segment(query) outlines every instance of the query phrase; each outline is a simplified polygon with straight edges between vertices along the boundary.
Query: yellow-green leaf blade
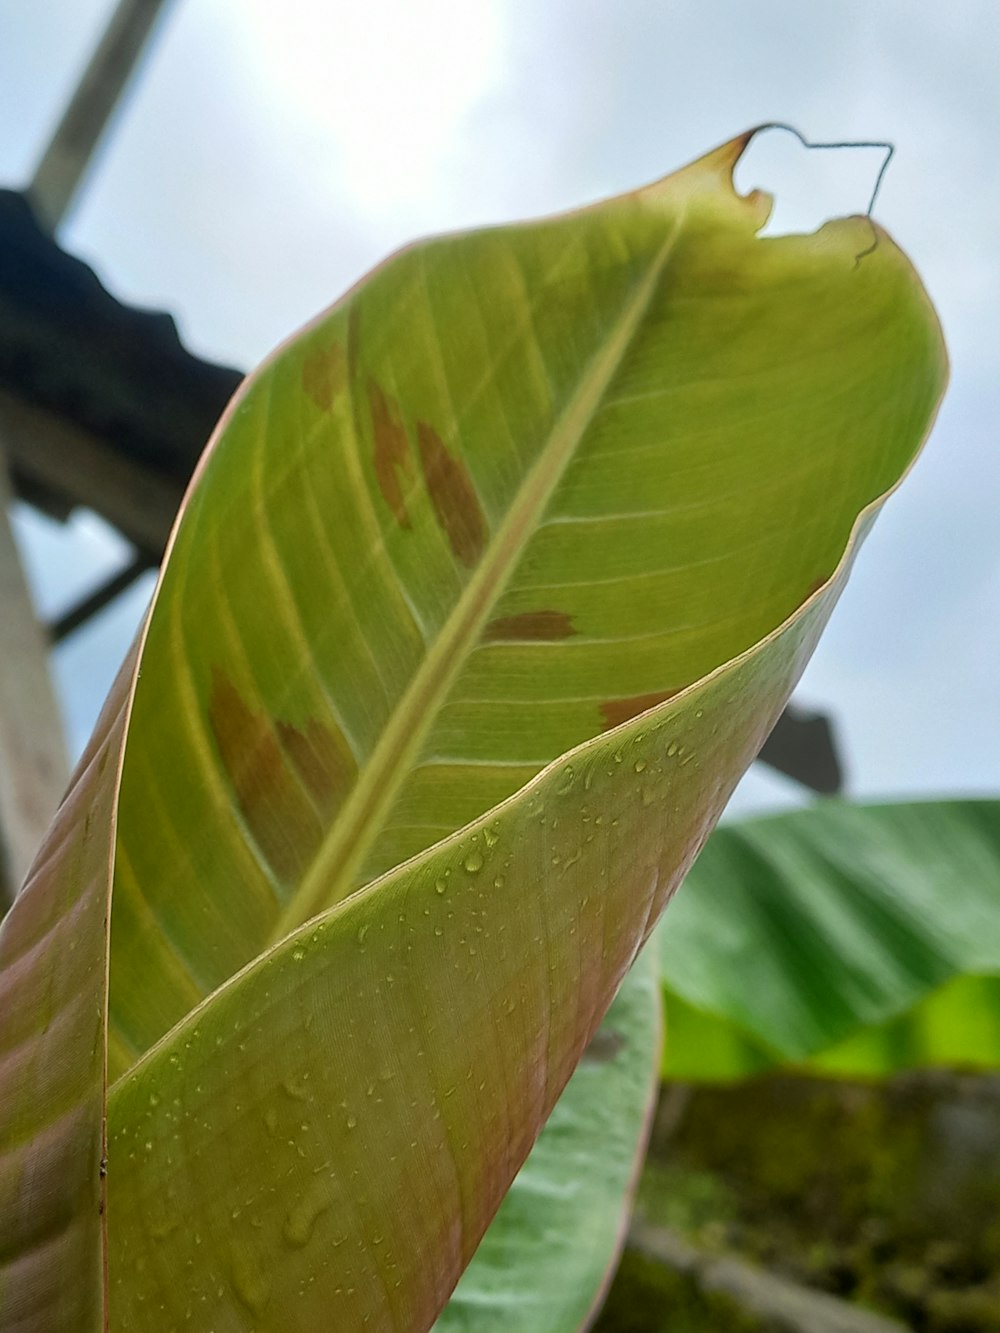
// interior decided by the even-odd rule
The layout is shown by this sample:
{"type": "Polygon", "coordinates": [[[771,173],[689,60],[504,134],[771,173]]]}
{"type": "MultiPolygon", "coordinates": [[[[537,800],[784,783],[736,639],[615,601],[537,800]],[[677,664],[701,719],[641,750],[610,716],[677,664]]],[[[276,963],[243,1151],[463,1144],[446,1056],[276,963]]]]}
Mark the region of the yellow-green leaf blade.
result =
{"type": "Polygon", "coordinates": [[[847,575],[846,562],[833,583],[784,629],[677,700],[571,752],[495,811],[307,924],[216,992],[115,1084],[109,1104],[109,1216],[112,1328],[148,1330],[197,1310],[206,1322],[267,1330],[286,1328],[290,1309],[302,1325],[415,1330],[431,1326],[467,1263],[641,945],[789,695],[847,575]]]}
{"type": "Polygon", "coordinates": [[[208,455],[171,552],[148,634],[123,776],[113,926],[111,1067],[117,1075],[198,1001],[297,922],[490,808],[568,747],[680,690],[746,649],[797,608],[837,565],[858,510],[893,484],[912,458],[939,395],[945,368],[939,331],[911,268],[887,238],[858,266],[853,258],[871,239],[864,219],[832,224],[813,237],[760,241],[763,200],[736,196],[729,177],[745,136],[658,184],[564,218],[429,242],[396,256],[275,357],[236,400],[208,455]]]}

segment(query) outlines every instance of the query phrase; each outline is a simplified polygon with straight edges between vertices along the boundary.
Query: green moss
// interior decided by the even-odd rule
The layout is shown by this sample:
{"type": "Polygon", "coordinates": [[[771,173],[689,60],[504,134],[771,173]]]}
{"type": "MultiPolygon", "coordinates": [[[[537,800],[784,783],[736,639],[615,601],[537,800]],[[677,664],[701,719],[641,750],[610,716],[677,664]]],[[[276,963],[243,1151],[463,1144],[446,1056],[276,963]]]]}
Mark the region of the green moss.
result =
{"type": "Polygon", "coordinates": [[[739,1203],[732,1189],[718,1176],[707,1171],[683,1168],[674,1164],[650,1159],[647,1163],[641,1179],[636,1201],[636,1211],[649,1222],[671,1228],[708,1245],[724,1244],[726,1227],[738,1217],[739,1203]]]}
{"type": "Polygon", "coordinates": [[[699,1292],[692,1279],[664,1267],[639,1254],[628,1252],[624,1256],[602,1312],[593,1329],[593,1333],[763,1333],[764,1324],[750,1317],[725,1296],[699,1292]]]}
{"type": "Polygon", "coordinates": [[[673,1228],[702,1247],[732,1250],[810,1286],[874,1307],[928,1333],[1000,1333],[1000,1090],[983,1081],[941,1073],[904,1077],[879,1087],[786,1076],[752,1080],[738,1087],[697,1090],[679,1126],[656,1140],[639,1192],[637,1209],[650,1221],[673,1228]]]}
{"type": "Polygon", "coordinates": [[[930,1293],[926,1303],[926,1321],[924,1326],[929,1333],[998,1333],[1000,1329],[1000,1284],[990,1283],[960,1291],[937,1291],[930,1293]]]}

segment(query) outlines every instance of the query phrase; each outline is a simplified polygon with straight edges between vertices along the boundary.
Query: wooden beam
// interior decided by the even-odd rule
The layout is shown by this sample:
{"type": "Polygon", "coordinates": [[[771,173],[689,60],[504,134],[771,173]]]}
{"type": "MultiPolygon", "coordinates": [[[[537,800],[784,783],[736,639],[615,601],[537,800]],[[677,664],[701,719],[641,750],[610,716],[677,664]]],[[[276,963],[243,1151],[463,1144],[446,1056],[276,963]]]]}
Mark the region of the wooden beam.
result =
{"type": "Polygon", "coordinates": [[[137,555],[115,574],[74,604],[54,621],[48,623],[46,630],[50,643],[54,646],[73,633],[134,584],[138,578],[152,567],[147,559],[137,555]]]}
{"type": "Polygon", "coordinates": [[[96,148],[149,39],[152,30],[166,0],[120,0],[42,158],[27,192],[39,219],[50,232],[54,232],[70,207],[84,178],[96,148]]]}
{"type": "Polygon", "coordinates": [[[0,915],[12,901],[28,870],[66,786],[68,769],[60,716],[49,671],[46,636],[35,614],[9,518],[10,492],[3,452],[0,448],[0,915]]]}
{"type": "Polygon", "coordinates": [[[158,563],[183,495],[182,487],[111,449],[91,432],[0,389],[0,434],[15,483],[24,483],[32,491],[48,492],[68,508],[78,505],[87,506],[102,516],[154,562],[158,563]]]}
{"type": "MultiPolygon", "coordinates": [[[[670,1228],[652,1225],[639,1218],[633,1221],[628,1236],[626,1250],[661,1269],[676,1280],[674,1286],[682,1294],[686,1289],[706,1313],[717,1315],[710,1326],[770,1330],[776,1333],[907,1333],[908,1327],[892,1319],[763,1267],[739,1256],[701,1247],[670,1228]]],[[[599,1318],[594,1328],[599,1332],[603,1325],[599,1318]]]]}

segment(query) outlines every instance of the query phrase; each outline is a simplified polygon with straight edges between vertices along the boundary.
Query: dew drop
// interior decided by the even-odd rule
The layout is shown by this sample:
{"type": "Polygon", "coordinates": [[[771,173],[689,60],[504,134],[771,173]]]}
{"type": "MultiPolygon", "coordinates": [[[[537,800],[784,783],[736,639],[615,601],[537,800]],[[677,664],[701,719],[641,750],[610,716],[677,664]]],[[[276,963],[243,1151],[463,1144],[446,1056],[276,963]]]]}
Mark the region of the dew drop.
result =
{"type": "Polygon", "coordinates": [[[281,1086],[286,1094],[294,1100],[301,1101],[307,1100],[308,1096],[308,1091],[304,1085],[305,1080],[308,1076],[306,1073],[301,1081],[297,1081],[290,1079],[283,1081],[281,1086]]]}
{"type": "Polygon", "coordinates": [[[679,748],[676,741],[671,741],[668,745],[666,751],[667,756],[672,757],[677,754],[679,748]]]}
{"type": "Polygon", "coordinates": [[[445,879],[441,878],[438,878],[435,883],[435,890],[437,894],[442,895],[446,892],[447,887],[445,879]]]}
{"type": "Polygon", "coordinates": [[[471,874],[477,873],[482,869],[484,862],[482,854],[476,849],[474,849],[467,854],[464,860],[464,867],[467,872],[471,874]]]}
{"type": "Polygon", "coordinates": [[[495,846],[499,839],[499,832],[496,825],[484,828],[484,840],[487,847],[491,848],[495,846]]]}
{"type": "Polygon", "coordinates": [[[645,759],[639,759],[635,761],[634,770],[636,773],[640,773],[644,771],[647,765],[645,759]]]}
{"type": "Polygon", "coordinates": [[[301,1248],[307,1244],[311,1238],[318,1218],[330,1207],[330,1197],[322,1182],[318,1182],[311,1190],[307,1190],[287,1215],[283,1228],[284,1239],[291,1245],[301,1248]]]}
{"type": "Polygon", "coordinates": [[[369,929],[369,924],[364,924],[359,929],[357,933],[357,939],[359,944],[363,944],[368,933],[369,929]]]}
{"type": "Polygon", "coordinates": [[[156,1240],[162,1239],[168,1236],[178,1229],[180,1225],[180,1221],[178,1217],[163,1216],[149,1226],[149,1235],[156,1240]]]}
{"type": "Polygon", "coordinates": [[[233,1288],[240,1302],[254,1315],[262,1315],[270,1299],[270,1291],[266,1266],[255,1262],[243,1249],[233,1249],[231,1269],[233,1288]]]}
{"type": "Polygon", "coordinates": [[[301,946],[296,946],[292,952],[292,957],[294,961],[299,962],[305,958],[306,950],[301,946]]]}

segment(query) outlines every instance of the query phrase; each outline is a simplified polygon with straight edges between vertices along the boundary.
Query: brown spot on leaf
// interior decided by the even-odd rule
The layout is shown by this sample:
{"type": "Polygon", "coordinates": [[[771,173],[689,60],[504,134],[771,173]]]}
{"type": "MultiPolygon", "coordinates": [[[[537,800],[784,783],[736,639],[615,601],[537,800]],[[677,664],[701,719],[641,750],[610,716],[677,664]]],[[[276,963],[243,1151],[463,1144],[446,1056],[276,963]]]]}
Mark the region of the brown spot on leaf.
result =
{"type": "Polygon", "coordinates": [[[322,815],[330,816],[351,788],[357,776],[356,762],[341,734],[321,724],[315,719],[309,719],[303,730],[280,720],[276,725],[282,747],[291,760],[322,815]]]}
{"type": "Polygon", "coordinates": [[[381,494],[401,526],[409,529],[410,521],[400,483],[400,472],[410,473],[412,469],[409,439],[405,428],[396,417],[395,406],[377,383],[370,379],[367,387],[373,434],[375,474],[381,494]]]}
{"type": "Polygon", "coordinates": [[[602,1027],[596,1031],[585,1049],[581,1058],[584,1063],[604,1064],[609,1063],[627,1046],[627,1039],[625,1035],[615,1030],[602,1027]]]}
{"type": "Polygon", "coordinates": [[[345,387],[347,371],[345,350],[340,343],[333,342],[329,346],[315,349],[308,354],[303,362],[301,374],[303,390],[321,410],[329,411],[338,395],[345,387]]]}
{"type": "Polygon", "coordinates": [[[343,798],[356,775],[354,761],[342,736],[313,718],[301,729],[252,711],[223,670],[214,667],[209,709],[210,725],[241,815],[262,856],[280,881],[292,882],[309,862],[337,805],[343,798]]]}
{"type": "Polygon", "coordinates": [[[491,621],[485,627],[483,638],[486,642],[509,641],[552,641],[564,639],[576,633],[570,615],[557,610],[535,610],[498,618],[491,621]]]}
{"type": "Polygon", "coordinates": [[[417,422],[417,431],[421,462],[430,498],[438,521],[447,538],[454,554],[467,567],[474,566],[481,554],[486,541],[487,525],[471,476],[462,461],[451,454],[435,430],[424,422],[417,422]]]}
{"type": "Polygon", "coordinates": [[[604,729],[609,729],[625,722],[655,706],[675,696],[679,692],[674,689],[602,702],[600,708],[604,721],[604,729]]]}

